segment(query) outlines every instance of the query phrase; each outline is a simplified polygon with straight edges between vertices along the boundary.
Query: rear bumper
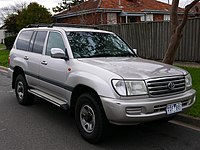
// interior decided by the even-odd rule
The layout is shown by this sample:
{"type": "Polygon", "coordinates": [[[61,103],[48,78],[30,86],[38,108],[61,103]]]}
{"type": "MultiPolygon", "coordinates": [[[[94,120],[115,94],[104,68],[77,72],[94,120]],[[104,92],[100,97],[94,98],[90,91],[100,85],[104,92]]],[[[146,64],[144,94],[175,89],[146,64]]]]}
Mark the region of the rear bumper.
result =
{"type": "Polygon", "coordinates": [[[181,102],[184,110],[190,107],[194,104],[195,100],[195,95],[196,91],[193,89],[191,89],[183,93],[170,96],[152,98],[134,99],[130,100],[110,99],[112,98],[101,97],[102,102],[105,112],[106,115],[109,121],[114,124],[124,125],[135,124],[144,122],[151,121],[171,116],[166,114],[166,106],[169,104],[178,103],[176,102],[181,102]]]}
{"type": "Polygon", "coordinates": [[[10,68],[8,68],[8,77],[12,78],[13,72],[14,71],[10,68]]]}
{"type": "Polygon", "coordinates": [[[12,83],[12,88],[14,88],[13,81],[13,70],[10,68],[8,68],[8,77],[11,79],[12,83]]]}

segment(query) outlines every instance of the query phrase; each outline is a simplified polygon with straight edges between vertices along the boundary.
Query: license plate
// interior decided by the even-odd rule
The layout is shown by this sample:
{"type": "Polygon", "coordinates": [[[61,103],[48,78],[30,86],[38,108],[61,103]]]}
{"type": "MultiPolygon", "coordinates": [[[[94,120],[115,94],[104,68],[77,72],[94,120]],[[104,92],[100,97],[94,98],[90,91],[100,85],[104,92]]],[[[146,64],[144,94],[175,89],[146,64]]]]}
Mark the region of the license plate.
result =
{"type": "Polygon", "coordinates": [[[166,111],[168,115],[171,114],[172,114],[182,111],[182,103],[180,102],[181,103],[176,103],[167,105],[166,110],[166,111]]]}

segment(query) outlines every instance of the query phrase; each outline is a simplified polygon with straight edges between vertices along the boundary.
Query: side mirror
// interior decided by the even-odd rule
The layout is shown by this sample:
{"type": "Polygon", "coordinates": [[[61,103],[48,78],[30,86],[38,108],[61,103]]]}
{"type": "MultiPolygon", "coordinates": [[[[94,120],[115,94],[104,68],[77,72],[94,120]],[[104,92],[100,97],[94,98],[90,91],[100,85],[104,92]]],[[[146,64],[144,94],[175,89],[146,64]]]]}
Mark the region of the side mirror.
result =
{"type": "Polygon", "coordinates": [[[137,56],[137,49],[133,49],[134,52],[137,56]]]}
{"type": "Polygon", "coordinates": [[[67,60],[68,58],[63,50],[59,48],[52,48],[51,51],[51,57],[54,58],[63,59],[67,60]]]}

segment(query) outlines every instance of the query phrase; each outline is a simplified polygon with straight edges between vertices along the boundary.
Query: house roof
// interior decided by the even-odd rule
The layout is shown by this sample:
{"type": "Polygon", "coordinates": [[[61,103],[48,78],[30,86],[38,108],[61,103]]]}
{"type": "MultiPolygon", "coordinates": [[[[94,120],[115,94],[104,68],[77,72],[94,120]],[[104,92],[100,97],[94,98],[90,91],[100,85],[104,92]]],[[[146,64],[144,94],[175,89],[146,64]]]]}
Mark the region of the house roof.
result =
{"type": "MultiPolygon", "coordinates": [[[[68,15],[76,13],[74,14],[78,15],[78,12],[87,12],[96,11],[96,12],[104,10],[105,13],[105,11],[120,12],[128,12],[141,13],[147,12],[164,13],[169,12],[171,5],[155,0],[89,0],[87,1],[82,3],[76,6],[70,8],[70,10],[67,10],[55,15],[54,17],[68,16],[68,15]]],[[[182,10],[184,9],[179,9],[179,11],[182,10]]]]}
{"type": "Polygon", "coordinates": [[[200,11],[200,2],[198,2],[191,10],[191,12],[196,13],[198,13],[199,15],[200,11]]]}
{"type": "Polygon", "coordinates": [[[122,7],[119,6],[120,0],[102,0],[100,7],[103,8],[121,8],[123,11],[128,12],[141,12],[145,10],[154,10],[169,11],[170,9],[170,5],[169,5],[165,3],[159,2],[155,0],[121,0],[121,5],[122,7]]]}

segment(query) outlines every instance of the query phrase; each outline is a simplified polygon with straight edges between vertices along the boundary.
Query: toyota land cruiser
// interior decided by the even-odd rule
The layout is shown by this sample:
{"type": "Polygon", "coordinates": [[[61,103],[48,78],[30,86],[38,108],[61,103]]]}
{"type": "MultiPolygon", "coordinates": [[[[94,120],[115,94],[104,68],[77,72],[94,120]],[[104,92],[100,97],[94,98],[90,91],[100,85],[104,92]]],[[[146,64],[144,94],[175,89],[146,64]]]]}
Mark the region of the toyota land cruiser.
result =
{"type": "Polygon", "coordinates": [[[9,70],[12,81],[12,86],[15,91],[18,102],[23,105],[33,104],[34,95],[40,97],[62,108],[67,109],[74,110],[77,127],[81,135],[89,142],[95,143],[101,140],[109,123],[120,125],[129,125],[166,118],[170,118],[180,112],[192,106],[195,101],[195,91],[192,87],[192,80],[190,74],[186,71],[177,67],[149,60],[143,59],[137,56],[136,52],[132,49],[119,37],[115,34],[111,32],[88,28],[51,26],[44,27],[36,26],[32,26],[21,30],[17,37],[13,47],[10,53],[10,66],[9,70]]]}

